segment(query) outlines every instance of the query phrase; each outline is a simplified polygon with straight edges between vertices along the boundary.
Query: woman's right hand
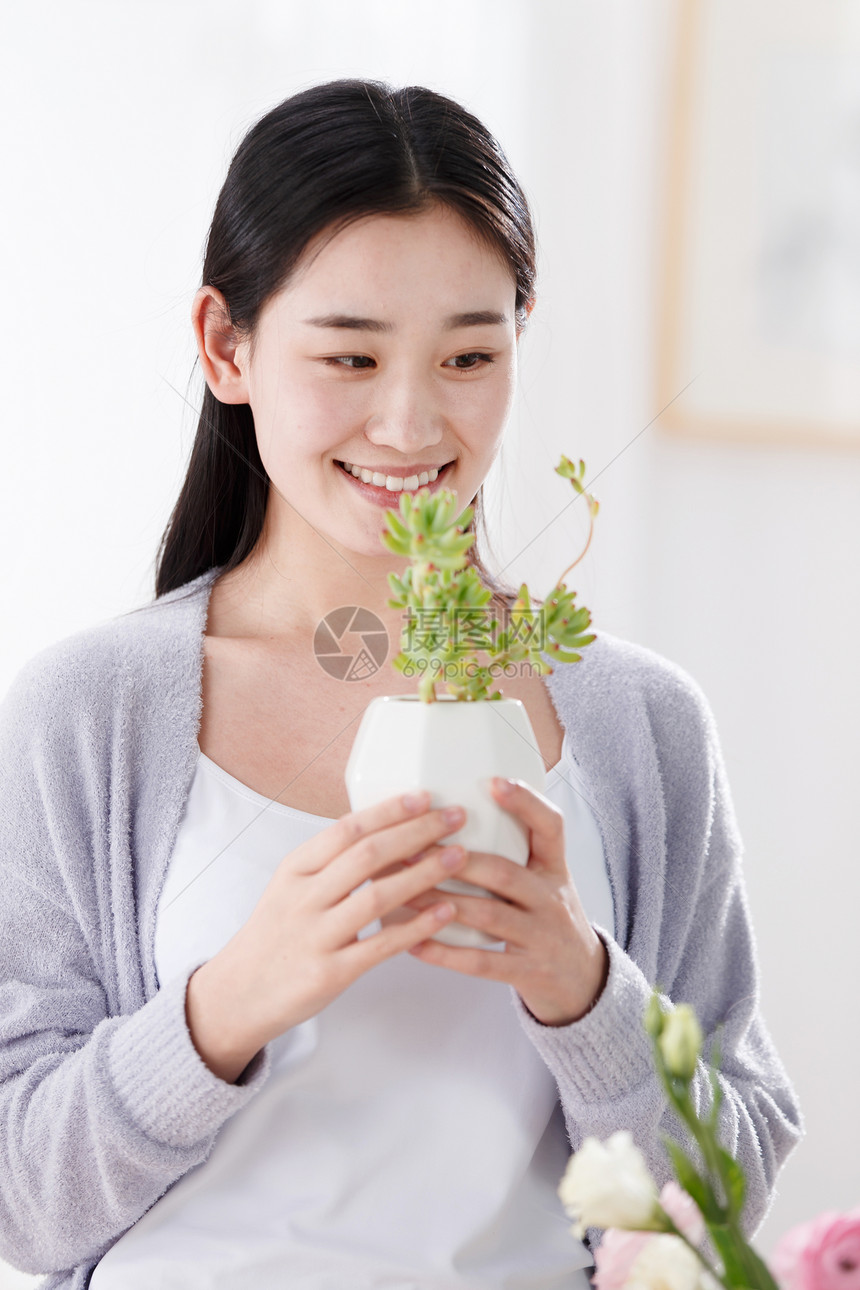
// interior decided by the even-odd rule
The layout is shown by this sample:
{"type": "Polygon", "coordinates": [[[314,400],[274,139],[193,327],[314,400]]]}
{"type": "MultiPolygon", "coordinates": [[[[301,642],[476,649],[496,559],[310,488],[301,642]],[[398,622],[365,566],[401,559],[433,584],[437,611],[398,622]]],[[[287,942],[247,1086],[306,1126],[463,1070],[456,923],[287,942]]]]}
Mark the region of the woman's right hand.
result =
{"type": "Polygon", "coordinates": [[[450,903],[438,902],[405,921],[391,921],[373,935],[357,940],[359,930],[398,909],[462,867],[468,855],[463,847],[444,848],[439,841],[461,827],[464,819],[445,819],[442,810],[430,810],[426,793],[420,805],[412,810],[397,796],[360,811],[348,813],[283,858],[248,920],[220,951],[191,975],[186,992],[186,1017],[193,1042],[207,1066],[222,1079],[233,1082],[265,1043],[318,1013],[369,968],[433,936],[455,911],[450,903]]]}

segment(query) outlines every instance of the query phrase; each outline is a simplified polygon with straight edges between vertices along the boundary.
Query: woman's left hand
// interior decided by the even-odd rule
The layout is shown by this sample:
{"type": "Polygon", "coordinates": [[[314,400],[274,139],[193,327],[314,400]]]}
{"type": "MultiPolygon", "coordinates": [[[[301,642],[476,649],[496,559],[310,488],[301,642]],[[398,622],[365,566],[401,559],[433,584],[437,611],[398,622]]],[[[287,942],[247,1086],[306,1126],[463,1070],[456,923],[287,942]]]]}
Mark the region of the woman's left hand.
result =
{"type": "MultiPolygon", "coordinates": [[[[500,899],[444,893],[457,910],[454,919],[507,943],[504,951],[449,946],[433,940],[422,941],[409,952],[426,962],[474,976],[506,982],[514,987],[533,1016],[545,1025],[562,1026],[582,1018],[601,994],[609,970],[606,946],[588,922],[566,863],[563,813],[525,783],[517,780],[506,794],[502,786],[491,788],[495,800],[525,825],[530,835],[530,854],[526,867],[496,854],[471,851],[465,865],[455,877],[481,887],[500,899]]],[[[430,892],[409,904],[417,909],[440,898],[438,892],[430,892]]]]}

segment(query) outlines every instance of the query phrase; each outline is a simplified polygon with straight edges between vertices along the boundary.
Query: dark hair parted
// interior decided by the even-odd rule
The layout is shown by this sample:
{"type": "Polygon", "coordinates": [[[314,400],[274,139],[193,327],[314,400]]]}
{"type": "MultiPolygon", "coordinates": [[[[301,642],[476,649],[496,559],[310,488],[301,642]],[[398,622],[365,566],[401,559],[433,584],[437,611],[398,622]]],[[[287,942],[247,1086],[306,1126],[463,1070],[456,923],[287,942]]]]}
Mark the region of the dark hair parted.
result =
{"type": "MultiPolygon", "coordinates": [[[[303,90],[274,107],[248,131],[235,153],[217,201],[205,248],[201,283],[216,287],[224,296],[234,328],[253,345],[256,325],[266,301],[286,284],[311,240],[327,230],[333,235],[358,219],[374,214],[416,214],[441,203],[465,219],[480,239],[509,263],[516,279],[516,328],[522,330],[535,292],[535,242],[528,203],[498,143],[477,118],[453,100],[420,86],[395,89],[382,82],[343,78],[303,90]]],[[[156,598],[185,584],[217,565],[227,573],[250,555],[262,531],[270,482],[259,455],[250,405],[221,403],[206,386],[184,483],[158,548],[155,584],[156,598]]],[[[488,572],[480,558],[477,524],[484,528],[481,487],[477,493],[472,527],[477,536],[468,556],[497,599],[508,604],[514,591],[488,572]]]]}

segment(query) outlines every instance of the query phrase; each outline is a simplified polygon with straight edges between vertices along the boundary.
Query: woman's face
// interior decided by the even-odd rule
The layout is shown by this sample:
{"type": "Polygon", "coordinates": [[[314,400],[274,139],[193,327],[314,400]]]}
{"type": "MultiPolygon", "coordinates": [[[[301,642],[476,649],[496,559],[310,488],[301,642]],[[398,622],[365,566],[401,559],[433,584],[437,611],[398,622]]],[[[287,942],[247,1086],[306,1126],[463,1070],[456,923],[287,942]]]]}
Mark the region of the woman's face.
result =
{"type": "Polygon", "coordinates": [[[242,369],[262,461],[275,487],[269,493],[269,506],[278,509],[277,528],[294,526],[293,510],[328,539],[353,552],[392,561],[380,540],[386,507],[397,509],[400,493],[358,483],[337,463],[346,462],[390,478],[401,477],[414,492],[414,476],[425,468],[447,466],[438,483],[456,491],[460,510],[473,500],[496,455],[513,398],[516,376],[515,277],[509,264],[478,241],[468,225],[448,208],[436,208],[416,216],[370,215],[343,230],[319,250],[322,238],[313,242],[286,286],[268,301],[259,319],[253,356],[247,343],[237,349],[236,364],[242,369]]]}

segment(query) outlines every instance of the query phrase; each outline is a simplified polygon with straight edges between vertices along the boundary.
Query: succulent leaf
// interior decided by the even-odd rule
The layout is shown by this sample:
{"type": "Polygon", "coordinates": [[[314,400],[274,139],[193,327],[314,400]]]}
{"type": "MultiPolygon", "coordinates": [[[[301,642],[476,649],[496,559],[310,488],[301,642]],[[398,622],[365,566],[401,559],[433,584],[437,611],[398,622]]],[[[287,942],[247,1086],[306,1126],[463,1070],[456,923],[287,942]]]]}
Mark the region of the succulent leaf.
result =
{"type": "MultiPolygon", "coordinates": [[[[419,697],[426,702],[435,701],[435,682],[444,680],[448,692],[461,701],[499,700],[504,694],[493,686],[491,667],[478,664],[478,653],[486,653],[492,665],[527,662],[540,676],[552,673],[552,666],[543,655],[535,632],[527,629],[536,612],[541,614],[549,644],[543,653],[561,662],[578,662],[582,656],[575,652],[597,638],[584,634],[592,619],[587,608],[575,606],[575,596],[560,579],[547,600],[534,605],[524,581],[509,612],[513,632],[503,631],[497,636],[499,621],[479,616],[494,596],[466,555],[477,536],[468,531],[475,509],[468,505],[457,516],[457,494],[445,488],[434,494],[425,486],[414,495],[401,493],[398,511],[386,511],[387,530],[380,535],[385,548],[411,561],[401,578],[391,573],[387,579],[392,594],[389,607],[419,609],[442,614],[442,626],[419,632],[417,641],[406,625],[402,632],[402,648],[391,663],[407,676],[419,675],[419,697]],[[461,611],[463,636],[455,636],[448,609],[461,611]]],[[[584,489],[585,463],[562,456],[556,473],[569,479],[576,493],[586,495],[592,520],[597,512],[597,501],[584,489]]]]}

